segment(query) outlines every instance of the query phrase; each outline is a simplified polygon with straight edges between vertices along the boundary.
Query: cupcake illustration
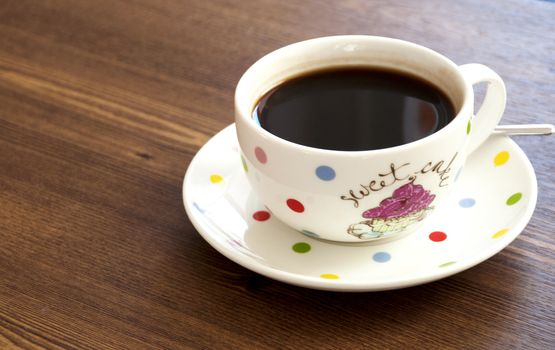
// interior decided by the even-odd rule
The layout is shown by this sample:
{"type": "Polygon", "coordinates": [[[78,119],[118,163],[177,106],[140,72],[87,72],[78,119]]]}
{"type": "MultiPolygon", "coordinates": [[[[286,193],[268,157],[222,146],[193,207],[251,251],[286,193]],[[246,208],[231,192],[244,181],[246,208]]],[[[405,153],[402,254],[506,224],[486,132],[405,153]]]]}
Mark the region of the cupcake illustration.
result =
{"type": "Polygon", "coordinates": [[[391,196],[382,200],[379,206],[364,211],[362,215],[366,220],[359,223],[350,225],[346,232],[361,239],[377,238],[382,236],[387,233],[397,232],[403,230],[408,226],[423,219],[429,210],[434,208],[430,206],[436,196],[424,189],[422,185],[416,185],[412,183],[408,183],[396,189],[391,196]]]}

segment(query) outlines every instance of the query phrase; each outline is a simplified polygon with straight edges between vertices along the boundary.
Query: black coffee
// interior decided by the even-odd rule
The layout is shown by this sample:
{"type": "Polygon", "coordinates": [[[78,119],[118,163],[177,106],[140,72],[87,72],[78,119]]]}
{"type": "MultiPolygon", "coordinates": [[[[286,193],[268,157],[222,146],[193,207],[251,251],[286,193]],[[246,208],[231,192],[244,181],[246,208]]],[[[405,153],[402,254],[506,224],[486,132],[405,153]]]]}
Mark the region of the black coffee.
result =
{"type": "Polygon", "coordinates": [[[253,117],[259,121],[262,127],[277,136],[295,143],[323,149],[356,151],[378,149],[400,145],[425,137],[441,129],[453,119],[455,114],[453,105],[443,92],[430,83],[415,77],[401,73],[370,68],[345,68],[310,73],[287,81],[270,91],[260,99],[253,113],[253,117]]]}

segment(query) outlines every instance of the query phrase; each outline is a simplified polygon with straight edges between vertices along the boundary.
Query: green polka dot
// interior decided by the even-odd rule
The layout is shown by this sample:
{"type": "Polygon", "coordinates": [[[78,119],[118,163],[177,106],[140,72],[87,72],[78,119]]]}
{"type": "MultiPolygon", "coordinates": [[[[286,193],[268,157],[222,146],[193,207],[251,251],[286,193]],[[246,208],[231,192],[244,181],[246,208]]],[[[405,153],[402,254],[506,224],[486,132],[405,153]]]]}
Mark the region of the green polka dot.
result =
{"type": "Polygon", "coordinates": [[[519,202],[522,197],[522,193],[518,192],[516,193],[515,193],[508,198],[506,202],[507,205],[511,206],[519,202]]]}
{"type": "Polygon", "coordinates": [[[243,156],[241,156],[241,159],[244,171],[247,172],[248,172],[248,167],[246,162],[243,156]]]}
{"type": "Polygon", "coordinates": [[[450,266],[456,263],[455,261],[450,261],[439,265],[440,268],[450,266]]]}
{"type": "Polygon", "coordinates": [[[308,243],[304,242],[297,242],[299,243],[295,243],[292,247],[293,251],[297,252],[298,253],[305,253],[310,251],[311,250],[311,246],[308,243]]]}
{"type": "Polygon", "coordinates": [[[466,135],[470,134],[471,130],[471,120],[469,120],[467,124],[466,132],[468,134],[466,135]]]}

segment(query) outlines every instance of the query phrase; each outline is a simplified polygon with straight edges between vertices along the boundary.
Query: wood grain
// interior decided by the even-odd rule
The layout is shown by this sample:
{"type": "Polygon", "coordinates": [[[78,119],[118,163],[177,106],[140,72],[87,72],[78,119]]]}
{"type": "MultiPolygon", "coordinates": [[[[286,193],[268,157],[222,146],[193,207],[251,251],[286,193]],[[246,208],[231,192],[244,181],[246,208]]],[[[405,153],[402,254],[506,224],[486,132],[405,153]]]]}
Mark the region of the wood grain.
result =
{"type": "Polygon", "coordinates": [[[378,293],[342,294],[309,290],[278,283],[251,272],[224,258],[200,238],[183,211],[180,188],[185,169],[199,147],[232,120],[233,89],[242,72],[261,55],[289,43],[318,36],[352,33],[390,36],[417,42],[445,54],[459,64],[481,62],[493,68],[506,80],[509,98],[504,123],[555,122],[555,3],[517,0],[483,2],[478,0],[444,1],[257,1],[192,0],[66,1],[3,0],[0,6],[0,349],[347,349],[378,348],[468,349],[549,348],[555,343],[555,224],[554,137],[521,137],[516,140],[533,162],[539,182],[538,206],[529,225],[518,239],[500,254],[470,270],[438,282],[402,290],[378,293]]]}

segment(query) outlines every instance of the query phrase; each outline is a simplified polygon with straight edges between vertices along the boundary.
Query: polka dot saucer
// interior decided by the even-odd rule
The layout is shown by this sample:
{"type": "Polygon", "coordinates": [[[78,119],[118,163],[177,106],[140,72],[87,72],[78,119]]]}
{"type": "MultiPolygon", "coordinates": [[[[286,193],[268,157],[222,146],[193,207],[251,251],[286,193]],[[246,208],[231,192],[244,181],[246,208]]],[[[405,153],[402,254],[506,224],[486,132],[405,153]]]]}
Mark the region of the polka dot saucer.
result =
{"type": "Polygon", "coordinates": [[[489,258],[503,249],[517,237],[531,218],[536,203],[537,184],[533,168],[523,151],[506,136],[492,136],[468,161],[457,180],[456,188],[418,232],[394,241],[363,246],[347,246],[323,242],[291,229],[274,217],[257,199],[246,179],[244,171],[256,171],[242,166],[234,125],[230,125],[212,138],[196,155],[189,166],[183,185],[184,204],[189,218],[205,240],[226,257],[251,270],[279,281],[310,288],[340,291],[374,291],[402,288],[437,280],[465,270],[489,258]]]}

